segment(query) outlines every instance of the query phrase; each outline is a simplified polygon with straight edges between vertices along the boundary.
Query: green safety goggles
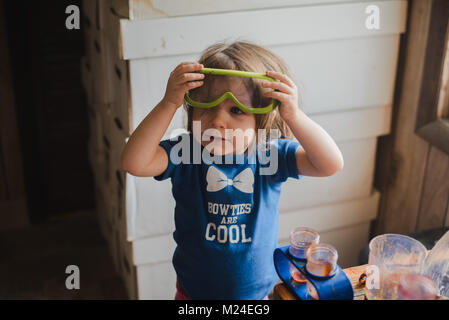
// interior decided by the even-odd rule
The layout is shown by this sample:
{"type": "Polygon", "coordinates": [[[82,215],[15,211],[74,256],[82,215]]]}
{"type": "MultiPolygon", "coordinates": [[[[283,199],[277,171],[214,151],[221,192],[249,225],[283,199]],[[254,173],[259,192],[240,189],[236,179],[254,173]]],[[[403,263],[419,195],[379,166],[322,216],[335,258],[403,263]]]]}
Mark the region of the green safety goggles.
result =
{"type": "MultiPolygon", "coordinates": [[[[195,95],[195,91],[201,90],[201,87],[190,90],[192,92],[187,91],[184,98],[188,105],[199,108],[211,108],[216,106],[225,100],[228,99],[232,100],[240,110],[248,113],[259,114],[265,114],[270,112],[277,107],[281,103],[275,99],[261,99],[259,106],[252,106],[243,104],[231,91],[227,91],[216,97],[209,99],[214,101],[198,101],[202,99],[191,97],[195,95]]],[[[196,72],[204,74],[239,77],[266,80],[272,82],[279,80],[266,76],[264,73],[259,73],[235,70],[223,69],[204,68],[196,72]]]]}

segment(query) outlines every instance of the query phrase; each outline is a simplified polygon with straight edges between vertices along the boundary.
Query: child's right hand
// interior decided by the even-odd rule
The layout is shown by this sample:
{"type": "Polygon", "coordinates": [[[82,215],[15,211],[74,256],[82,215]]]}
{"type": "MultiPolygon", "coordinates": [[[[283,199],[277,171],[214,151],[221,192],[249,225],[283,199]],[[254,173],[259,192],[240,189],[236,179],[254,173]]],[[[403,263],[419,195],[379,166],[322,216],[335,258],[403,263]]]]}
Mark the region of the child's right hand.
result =
{"type": "Polygon", "coordinates": [[[195,62],[184,62],[180,64],[172,71],[168,80],[166,91],[163,100],[167,103],[171,104],[177,108],[183,104],[184,96],[187,91],[198,87],[203,85],[204,74],[194,73],[194,71],[201,70],[204,66],[200,64],[195,62]]]}

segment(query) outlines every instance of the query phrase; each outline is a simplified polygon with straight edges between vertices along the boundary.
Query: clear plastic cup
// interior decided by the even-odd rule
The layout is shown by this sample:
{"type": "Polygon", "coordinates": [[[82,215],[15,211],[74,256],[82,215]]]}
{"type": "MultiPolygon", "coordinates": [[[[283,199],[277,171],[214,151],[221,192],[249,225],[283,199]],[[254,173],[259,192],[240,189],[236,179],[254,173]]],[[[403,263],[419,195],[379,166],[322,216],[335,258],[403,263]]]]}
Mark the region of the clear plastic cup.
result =
{"type": "Polygon", "coordinates": [[[439,295],[449,298],[449,231],[447,231],[443,237],[437,242],[429,253],[423,266],[423,274],[434,280],[439,290],[439,295]]]}
{"type": "Polygon", "coordinates": [[[370,251],[368,264],[373,271],[366,281],[365,292],[367,299],[371,300],[378,299],[393,300],[397,299],[397,292],[401,277],[404,275],[413,273],[420,274],[427,254],[426,248],[418,241],[408,236],[396,234],[385,234],[376,237],[371,240],[369,246],[370,251]]]}
{"type": "Polygon", "coordinates": [[[335,273],[337,264],[338,256],[337,250],[332,246],[328,244],[313,244],[307,251],[307,261],[306,268],[309,273],[315,276],[322,277],[326,277],[331,275],[335,273]]]}
{"type": "MultiPolygon", "coordinates": [[[[315,276],[322,277],[326,277],[332,275],[336,271],[338,256],[337,250],[332,246],[328,244],[314,244],[309,247],[306,254],[307,258],[307,262],[306,266],[307,272],[315,276]]],[[[308,293],[311,298],[315,300],[319,300],[319,296],[317,291],[311,282],[307,280],[307,285],[308,293]]]]}
{"type": "MultiPolygon", "coordinates": [[[[310,246],[319,242],[319,234],[314,230],[310,228],[302,227],[298,227],[291,231],[290,236],[290,254],[295,258],[301,260],[306,260],[306,254],[307,250],[310,246]]],[[[302,283],[306,281],[306,279],[302,273],[290,262],[290,272],[293,278],[297,282],[302,283]]]]}
{"type": "Polygon", "coordinates": [[[310,228],[303,227],[299,227],[291,231],[290,236],[290,252],[295,258],[304,260],[307,258],[306,255],[307,249],[313,244],[319,244],[319,234],[314,230],[310,228]]]}

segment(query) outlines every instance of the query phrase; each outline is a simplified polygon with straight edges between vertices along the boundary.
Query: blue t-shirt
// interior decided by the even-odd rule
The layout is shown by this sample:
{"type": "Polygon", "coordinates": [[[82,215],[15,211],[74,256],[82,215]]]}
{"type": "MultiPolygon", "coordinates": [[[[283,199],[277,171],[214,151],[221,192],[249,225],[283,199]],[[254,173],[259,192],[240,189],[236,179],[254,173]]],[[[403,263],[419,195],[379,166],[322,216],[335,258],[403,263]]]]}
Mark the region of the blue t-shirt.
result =
{"type": "Polygon", "coordinates": [[[294,140],[278,139],[250,154],[232,155],[218,157],[213,155],[222,164],[212,163],[204,158],[194,158],[194,152],[199,150],[203,152],[205,148],[189,133],[185,133],[172,140],[164,140],[159,143],[166,151],[169,157],[168,167],[161,175],[153,177],[157,180],[172,179],[172,192],[176,202],[174,239],[177,245],[173,258],[173,263],[180,285],[191,299],[261,299],[269,293],[278,280],[273,263],[272,253],[278,245],[278,206],[282,182],[286,181],[288,177],[299,179],[296,164],[296,151],[300,144],[294,140]],[[270,156],[272,153],[277,159],[270,156]]]}

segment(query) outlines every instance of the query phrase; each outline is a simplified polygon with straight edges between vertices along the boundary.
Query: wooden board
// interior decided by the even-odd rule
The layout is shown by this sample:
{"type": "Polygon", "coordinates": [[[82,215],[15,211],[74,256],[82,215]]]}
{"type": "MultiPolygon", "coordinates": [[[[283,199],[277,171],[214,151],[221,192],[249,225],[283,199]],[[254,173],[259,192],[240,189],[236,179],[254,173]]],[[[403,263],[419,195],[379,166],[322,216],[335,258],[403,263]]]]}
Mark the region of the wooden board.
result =
{"type": "Polygon", "coordinates": [[[392,106],[397,65],[400,37],[399,33],[373,37],[369,36],[307,43],[299,43],[284,45],[269,46],[268,48],[280,56],[288,65],[293,74],[294,79],[299,89],[301,100],[301,106],[307,114],[313,114],[347,109],[392,106]]]}
{"type": "Polygon", "coordinates": [[[294,211],[298,209],[346,201],[365,197],[371,194],[373,178],[376,140],[375,138],[356,140],[337,143],[343,155],[345,166],[341,171],[330,177],[321,178],[315,177],[302,177],[299,181],[294,179],[288,179],[282,186],[282,190],[280,198],[279,207],[280,212],[285,212],[294,211]]]}
{"type": "Polygon", "coordinates": [[[168,17],[184,16],[213,13],[272,8],[277,7],[303,6],[307,5],[328,4],[337,4],[343,2],[372,2],[369,0],[279,0],[275,1],[267,0],[256,0],[258,1],[244,0],[211,1],[197,0],[190,0],[186,1],[170,0],[112,0],[113,9],[122,16],[132,20],[149,19],[156,19],[168,17]]]}
{"type": "Polygon", "coordinates": [[[413,1],[410,9],[409,26],[408,33],[404,39],[400,57],[401,62],[398,74],[397,94],[392,121],[392,131],[390,136],[380,139],[377,162],[378,166],[376,174],[375,185],[382,193],[378,220],[375,230],[375,234],[392,233],[406,234],[425,229],[444,226],[449,221],[447,208],[449,200],[447,169],[449,157],[440,151],[416,134],[417,122],[419,118],[418,112],[421,86],[426,56],[426,47],[428,43],[433,1],[413,1]]]}
{"type": "MultiPolygon", "coordinates": [[[[399,34],[385,37],[361,38],[349,39],[342,41],[319,42],[274,47],[270,48],[285,61],[295,76],[294,80],[298,85],[301,98],[300,105],[304,112],[321,125],[338,141],[386,134],[390,133],[390,122],[398,47],[399,34]]],[[[170,72],[182,61],[193,61],[198,59],[197,55],[183,53],[182,56],[149,58],[129,61],[129,87],[132,104],[132,130],[136,127],[163,97],[170,72]]],[[[180,108],[175,115],[166,134],[177,128],[184,127],[184,117],[183,112],[180,108]]]]}
{"type": "Polygon", "coordinates": [[[449,156],[445,153],[441,151],[436,147],[432,146],[430,150],[429,157],[427,161],[427,168],[424,179],[421,197],[419,215],[417,223],[417,231],[427,230],[434,228],[439,228],[443,226],[445,221],[447,208],[449,201],[449,156]]]}
{"type": "Polygon", "coordinates": [[[380,195],[378,192],[374,192],[371,196],[339,202],[325,204],[302,208],[285,212],[281,211],[279,219],[279,239],[288,239],[290,232],[294,226],[307,226],[321,232],[342,228],[349,226],[371,221],[376,217],[378,202],[380,195]]]}
{"type": "Polygon", "coordinates": [[[388,34],[397,34],[405,31],[407,1],[374,1],[371,3],[377,5],[382,13],[382,27],[378,29],[367,29],[365,23],[367,16],[365,12],[366,3],[349,3],[321,6],[310,6],[248,11],[204,15],[189,17],[133,21],[129,20],[121,20],[121,34],[123,49],[124,59],[135,59],[151,57],[177,55],[185,53],[196,53],[218,40],[225,39],[231,39],[236,36],[253,41],[258,41],[261,45],[268,46],[319,41],[326,41],[345,38],[378,36],[388,34]],[[276,21],[276,28],[270,28],[267,22],[267,16],[272,21],[276,21]],[[295,30],[294,38],[290,33],[279,33],[278,29],[285,30],[295,30]]]}

